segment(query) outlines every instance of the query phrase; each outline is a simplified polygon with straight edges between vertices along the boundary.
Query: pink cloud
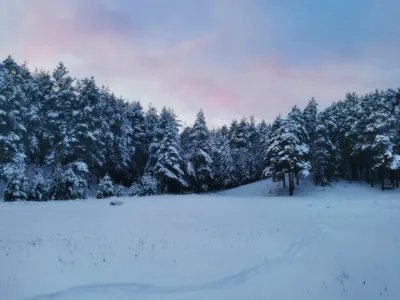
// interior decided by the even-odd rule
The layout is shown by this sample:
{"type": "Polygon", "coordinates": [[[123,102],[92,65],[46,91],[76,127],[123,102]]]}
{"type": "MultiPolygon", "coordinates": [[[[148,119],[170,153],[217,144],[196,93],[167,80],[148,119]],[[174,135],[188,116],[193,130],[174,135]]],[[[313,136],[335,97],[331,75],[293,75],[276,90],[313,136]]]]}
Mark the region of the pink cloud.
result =
{"type": "MultiPolygon", "coordinates": [[[[158,36],[145,36],[135,30],[96,30],[91,26],[85,26],[85,20],[76,19],[77,9],[74,1],[62,7],[63,15],[48,13],[39,6],[31,6],[21,18],[22,22],[18,34],[23,42],[19,46],[18,59],[27,60],[30,66],[47,66],[49,60],[54,68],[56,61],[68,57],[75,57],[76,64],[70,67],[72,76],[95,76],[99,83],[118,87],[115,92],[133,100],[142,99],[160,106],[172,106],[181,118],[192,120],[199,109],[203,108],[211,124],[220,124],[232,119],[253,114],[257,117],[271,120],[279,113],[286,114],[295,103],[304,106],[313,95],[323,106],[333,101],[343,98],[346,92],[366,92],[375,88],[386,88],[388,73],[377,64],[367,63],[368,59],[355,62],[344,61],[337,58],[330,58],[320,65],[289,65],[284,63],[284,58],[276,53],[267,53],[262,57],[249,57],[245,55],[238,61],[217,66],[213,62],[212,54],[216,47],[222,47],[225,37],[223,31],[213,30],[206,34],[192,37],[172,45],[161,44],[158,36]]],[[[389,78],[398,78],[399,72],[395,71],[389,78]]],[[[45,1],[46,5],[56,5],[49,1],[45,1]]],[[[231,38],[237,37],[231,33],[231,38]]]]}

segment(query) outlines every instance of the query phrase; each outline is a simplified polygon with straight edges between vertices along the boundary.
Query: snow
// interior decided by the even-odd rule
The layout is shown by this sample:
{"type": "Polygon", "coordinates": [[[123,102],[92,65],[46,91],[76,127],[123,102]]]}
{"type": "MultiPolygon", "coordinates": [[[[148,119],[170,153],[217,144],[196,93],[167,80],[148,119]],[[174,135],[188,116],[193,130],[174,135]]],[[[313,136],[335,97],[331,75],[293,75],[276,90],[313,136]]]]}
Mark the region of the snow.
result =
{"type": "Polygon", "coordinates": [[[153,299],[327,299],[400,299],[400,233],[400,200],[398,190],[380,191],[363,184],[340,182],[333,187],[318,188],[306,181],[295,189],[295,197],[273,196],[280,188],[270,181],[267,180],[212,195],[161,196],[121,198],[123,205],[110,207],[110,201],[118,198],[68,201],[0,203],[0,299],[52,300],[153,299]]]}

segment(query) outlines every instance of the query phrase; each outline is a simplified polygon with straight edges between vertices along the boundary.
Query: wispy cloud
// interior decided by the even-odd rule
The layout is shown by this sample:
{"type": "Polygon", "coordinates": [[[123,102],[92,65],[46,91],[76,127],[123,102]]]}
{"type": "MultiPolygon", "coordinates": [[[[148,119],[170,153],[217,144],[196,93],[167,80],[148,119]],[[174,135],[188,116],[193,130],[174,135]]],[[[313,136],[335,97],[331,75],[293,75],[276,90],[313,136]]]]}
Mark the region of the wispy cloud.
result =
{"type": "Polygon", "coordinates": [[[346,92],[365,92],[375,88],[395,87],[400,74],[400,62],[397,58],[400,46],[395,37],[400,35],[394,12],[400,5],[394,0],[319,1],[305,0],[300,6],[298,1],[218,0],[191,1],[177,0],[166,1],[158,0],[115,1],[99,0],[16,0],[6,4],[0,15],[0,38],[5,42],[0,49],[0,56],[12,54],[20,61],[26,60],[31,67],[53,68],[59,60],[64,60],[73,75],[78,77],[94,75],[101,84],[109,85],[113,90],[129,99],[174,107],[183,120],[192,121],[198,109],[203,108],[211,124],[221,124],[231,119],[253,114],[260,118],[273,119],[277,113],[285,113],[295,104],[304,105],[312,95],[324,105],[344,97],[346,92]]]}

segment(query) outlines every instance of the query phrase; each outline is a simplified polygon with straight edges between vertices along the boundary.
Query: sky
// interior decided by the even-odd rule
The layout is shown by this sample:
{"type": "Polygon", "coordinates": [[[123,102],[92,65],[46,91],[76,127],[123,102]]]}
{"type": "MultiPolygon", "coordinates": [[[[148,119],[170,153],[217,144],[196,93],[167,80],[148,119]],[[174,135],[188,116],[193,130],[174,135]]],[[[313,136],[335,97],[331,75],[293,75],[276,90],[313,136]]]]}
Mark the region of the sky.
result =
{"type": "Polygon", "coordinates": [[[211,127],[228,123],[233,119],[253,115],[258,119],[271,121],[279,114],[286,115],[295,104],[303,108],[313,95],[322,109],[333,102],[344,98],[347,92],[365,93],[375,89],[396,88],[400,86],[400,27],[398,23],[400,1],[396,0],[12,0],[0,0],[0,55],[2,59],[11,54],[18,62],[26,61],[31,69],[37,67],[52,71],[60,61],[64,62],[73,77],[80,78],[94,76],[99,85],[109,86],[112,91],[128,100],[140,100],[145,109],[151,101],[159,110],[164,106],[173,108],[186,126],[192,123],[198,111],[202,108],[211,127]]]}

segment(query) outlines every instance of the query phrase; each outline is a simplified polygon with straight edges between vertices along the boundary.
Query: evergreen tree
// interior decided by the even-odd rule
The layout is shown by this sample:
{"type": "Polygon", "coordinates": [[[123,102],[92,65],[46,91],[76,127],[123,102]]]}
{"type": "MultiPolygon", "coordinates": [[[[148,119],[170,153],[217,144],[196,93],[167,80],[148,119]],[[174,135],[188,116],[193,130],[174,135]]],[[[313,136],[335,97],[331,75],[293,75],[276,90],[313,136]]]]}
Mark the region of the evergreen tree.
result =
{"type": "Polygon", "coordinates": [[[21,174],[14,174],[8,181],[5,187],[4,192],[4,200],[9,202],[13,201],[22,200],[27,200],[28,198],[28,194],[29,190],[27,178],[23,173],[19,173],[21,174]]]}
{"type": "Polygon", "coordinates": [[[266,124],[265,120],[262,120],[257,126],[256,131],[257,129],[257,137],[256,144],[255,148],[256,148],[255,152],[257,153],[256,168],[256,174],[257,174],[256,178],[262,178],[263,171],[265,168],[264,150],[267,142],[268,136],[270,130],[270,126],[266,124]]]}
{"type": "Polygon", "coordinates": [[[111,178],[107,173],[100,181],[98,187],[96,195],[96,198],[100,199],[101,198],[108,198],[116,195],[116,193],[114,185],[111,178]]]}
{"type": "Polygon", "coordinates": [[[37,167],[36,167],[33,173],[31,182],[30,183],[28,195],[28,200],[37,201],[44,201],[47,194],[46,186],[46,183],[43,176],[43,172],[41,168],[37,167]]]}
{"type": "Polygon", "coordinates": [[[318,105],[318,104],[314,98],[313,96],[305,108],[303,112],[304,122],[305,128],[310,139],[311,145],[314,139],[314,134],[316,130],[317,125],[318,105]]]}
{"type": "Polygon", "coordinates": [[[48,183],[48,194],[47,198],[50,200],[68,200],[83,199],[87,198],[86,190],[87,186],[87,181],[88,169],[86,164],[81,162],[76,162],[67,165],[65,172],[60,168],[56,168],[53,173],[48,183]]]}
{"type": "Polygon", "coordinates": [[[212,136],[212,148],[213,170],[214,177],[213,184],[213,188],[220,189],[230,187],[234,185],[235,181],[233,175],[234,168],[234,164],[227,136],[223,134],[223,130],[221,129],[215,132],[212,136]]]}
{"type": "Polygon", "coordinates": [[[191,127],[185,127],[182,132],[181,135],[181,145],[183,154],[187,160],[190,160],[191,153],[193,148],[191,136],[193,131],[191,127]]]}
{"type": "Polygon", "coordinates": [[[298,143],[295,148],[295,156],[294,158],[296,162],[295,169],[295,173],[297,184],[299,184],[299,176],[303,174],[303,175],[307,176],[311,168],[309,160],[309,147],[308,145],[309,141],[309,137],[307,131],[305,127],[305,123],[304,118],[300,110],[297,106],[294,106],[288,116],[286,125],[290,125],[289,127],[293,134],[297,137],[298,143]]]}
{"type": "Polygon", "coordinates": [[[71,137],[69,140],[64,139],[63,144],[69,153],[68,162],[80,161],[86,163],[93,175],[99,176],[99,172],[105,160],[104,155],[105,139],[102,131],[103,121],[101,111],[101,94],[93,77],[79,81],[77,87],[77,98],[73,106],[70,131],[71,137]]]}
{"type": "Polygon", "coordinates": [[[328,184],[331,180],[333,176],[338,175],[335,171],[339,168],[340,158],[339,153],[337,148],[330,139],[330,135],[326,125],[324,124],[326,120],[322,113],[318,119],[318,124],[315,130],[314,140],[313,147],[313,170],[314,180],[315,184],[324,186],[328,184]]]}
{"type": "Polygon", "coordinates": [[[190,146],[191,150],[189,150],[190,156],[190,160],[193,166],[196,180],[195,185],[195,190],[199,192],[208,190],[210,184],[213,178],[212,167],[213,161],[211,157],[211,145],[210,134],[206,122],[203,111],[201,110],[197,115],[196,120],[190,134],[190,146]]]}
{"type": "Polygon", "coordinates": [[[148,130],[145,116],[143,108],[139,102],[135,102],[131,103],[128,103],[127,118],[131,125],[132,129],[131,147],[133,148],[131,159],[132,177],[132,181],[137,179],[143,175],[147,160],[148,156],[148,151],[149,145],[147,135],[147,130],[148,130]]]}
{"type": "Polygon", "coordinates": [[[148,109],[145,115],[147,127],[148,139],[148,144],[150,144],[151,143],[154,136],[159,119],[158,113],[156,108],[151,104],[150,104],[148,109]]]}
{"type": "Polygon", "coordinates": [[[145,175],[140,179],[139,183],[134,183],[131,187],[129,191],[129,196],[147,196],[156,195],[158,192],[159,186],[158,188],[158,183],[157,179],[150,175],[145,175]]]}
{"type": "Polygon", "coordinates": [[[249,149],[250,154],[248,159],[248,163],[250,175],[250,181],[255,181],[259,179],[260,179],[260,175],[258,171],[258,167],[261,161],[261,151],[259,144],[260,139],[254,116],[249,117],[248,129],[249,149]]]}
{"type": "Polygon", "coordinates": [[[74,80],[67,74],[69,73],[63,63],[60,63],[54,71],[52,75],[54,82],[52,91],[49,95],[45,97],[46,103],[44,104],[46,108],[46,137],[49,143],[51,150],[46,158],[46,163],[54,165],[58,167],[67,163],[73,155],[73,149],[70,143],[72,142],[76,142],[76,138],[74,135],[74,131],[71,126],[72,124],[73,111],[75,107],[76,99],[75,89],[73,85],[74,80]]]}
{"type": "Polygon", "coordinates": [[[131,170],[130,166],[132,165],[131,160],[133,156],[134,149],[132,145],[133,130],[131,124],[126,116],[127,112],[127,106],[122,99],[118,99],[107,91],[102,91],[109,104],[106,109],[106,112],[108,116],[107,129],[104,134],[105,136],[105,159],[104,172],[108,172],[113,179],[118,182],[122,182],[126,184],[130,183],[130,179],[134,175],[130,175],[131,170]]]}
{"type": "Polygon", "coordinates": [[[31,161],[41,166],[45,164],[45,160],[51,149],[49,141],[48,130],[48,119],[47,114],[50,108],[46,106],[47,102],[47,98],[51,95],[53,88],[53,81],[49,73],[42,70],[35,70],[34,74],[32,75],[33,85],[35,89],[29,105],[29,108],[25,116],[27,120],[27,125],[28,139],[26,147],[28,151],[28,155],[31,161]]]}
{"type": "Polygon", "coordinates": [[[155,177],[159,181],[162,191],[169,193],[180,193],[183,189],[189,187],[185,179],[185,161],[181,154],[180,136],[178,129],[179,124],[173,111],[164,108],[161,113],[160,129],[163,133],[163,137],[159,143],[159,148],[156,154],[154,168],[151,170],[155,177]]]}
{"type": "Polygon", "coordinates": [[[26,166],[26,155],[24,145],[23,138],[26,133],[26,129],[23,122],[23,108],[26,102],[25,95],[20,85],[18,84],[4,64],[0,64],[0,176],[7,180],[13,178],[23,172],[26,166]]]}
{"type": "Polygon", "coordinates": [[[248,128],[247,119],[243,118],[240,123],[237,123],[236,120],[232,123],[230,133],[230,144],[235,167],[234,175],[236,180],[236,184],[243,184],[251,182],[251,165],[253,165],[253,157],[251,156],[249,136],[248,135],[248,128]]]}

